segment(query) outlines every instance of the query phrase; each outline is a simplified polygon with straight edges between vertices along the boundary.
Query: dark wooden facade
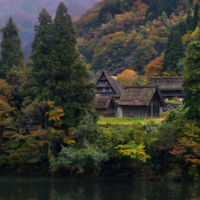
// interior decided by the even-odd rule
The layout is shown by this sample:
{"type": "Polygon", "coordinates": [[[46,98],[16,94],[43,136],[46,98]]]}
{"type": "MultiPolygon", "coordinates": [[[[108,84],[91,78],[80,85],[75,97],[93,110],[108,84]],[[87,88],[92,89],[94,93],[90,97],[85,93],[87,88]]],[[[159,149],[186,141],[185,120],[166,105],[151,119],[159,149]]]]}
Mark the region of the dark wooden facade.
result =
{"type": "Polygon", "coordinates": [[[158,85],[164,99],[167,100],[173,99],[174,97],[178,97],[179,99],[183,99],[185,95],[182,91],[181,87],[182,87],[183,82],[183,78],[181,77],[152,77],[151,80],[151,85],[158,85]]]}
{"type": "Polygon", "coordinates": [[[120,97],[123,91],[123,90],[121,86],[117,80],[117,78],[112,76],[108,74],[106,70],[101,70],[99,71],[98,71],[92,81],[93,83],[97,85],[96,89],[95,90],[95,94],[99,94],[101,96],[108,96],[106,97],[112,96],[116,99],[114,100],[119,100],[120,97]]]}
{"type": "Polygon", "coordinates": [[[124,88],[124,91],[119,101],[118,106],[118,116],[119,118],[123,117],[127,118],[130,117],[134,117],[138,118],[143,117],[160,117],[160,107],[164,107],[165,103],[161,93],[158,87],[156,86],[128,86],[124,88]]]}
{"type": "Polygon", "coordinates": [[[112,97],[105,97],[105,96],[103,97],[99,96],[101,97],[96,97],[94,105],[94,107],[98,114],[99,118],[112,118],[116,117],[117,105],[115,102],[114,98],[112,97]]]}

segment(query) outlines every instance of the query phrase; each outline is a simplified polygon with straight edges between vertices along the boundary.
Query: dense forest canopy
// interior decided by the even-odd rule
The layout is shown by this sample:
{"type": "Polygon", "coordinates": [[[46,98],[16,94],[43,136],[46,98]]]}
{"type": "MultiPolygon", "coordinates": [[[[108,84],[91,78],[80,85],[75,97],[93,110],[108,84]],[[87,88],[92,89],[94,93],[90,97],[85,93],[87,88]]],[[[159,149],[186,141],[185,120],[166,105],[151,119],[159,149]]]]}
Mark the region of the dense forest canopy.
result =
{"type": "Polygon", "coordinates": [[[163,1],[154,0],[150,1],[146,0],[125,0],[121,1],[117,0],[104,0],[104,1],[97,3],[95,7],[82,16],[78,22],[74,23],[77,33],[77,49],[80,54],[80,58],[88,64],[94,72],[100,69],[107,69],[114,74],[118,73],[118,67],[125,63],[123,69],[131,69],[138,72],[141,74],[145,74],[146,67],[151,61],[155,60],[159,57],[165,57],[164,62],[164,71],[169,72],[171,71],[181,76],[182,68],[177,66],[185,56],[182,41],[187,33],[187,31],[194,31],[197,25],[198,15],[195,9],[198,9],[198,5],[196,5],[196,1],[188,0],[161,0],[163,1]],[[168,55],[167,51],[171,51],[171,55],[168,55]],[[174,53],[178,55],[170,56],[174,53]],[[171,50],[172,45],[175,49],[171,50]],[[169,63],[167,63],[166,58],[169,63]]]}

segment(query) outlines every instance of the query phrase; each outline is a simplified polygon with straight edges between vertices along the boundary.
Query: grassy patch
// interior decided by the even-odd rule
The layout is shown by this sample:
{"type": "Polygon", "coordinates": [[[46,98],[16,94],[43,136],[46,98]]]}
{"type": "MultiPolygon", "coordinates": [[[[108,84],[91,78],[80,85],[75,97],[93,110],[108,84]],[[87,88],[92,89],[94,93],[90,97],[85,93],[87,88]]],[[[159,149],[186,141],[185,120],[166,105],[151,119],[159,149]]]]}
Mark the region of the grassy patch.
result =
{"type": "Polygon", "coordinates": [[[164,113],[160,113],[160,117],[163,118],[167,117],[167,115],[171,112],[162,112],[164,113]]]}
{"type": "Polygon", "coordinates": [[[118,118],[120,119],[116,118],[105,118],[103,119],[99,119],[98,124],[126,124],[141,123],[147,123],[151,121],[156,123],[160,123],[163,119],[164,121],[164,118],[118,118]]]}
{"type": "Polygon", "coordinates": [[[165,101],[165,103],[170,104],[180,104],[181,106],[182,102],[170,100],[166,100],[168,101],[165,101]]]}

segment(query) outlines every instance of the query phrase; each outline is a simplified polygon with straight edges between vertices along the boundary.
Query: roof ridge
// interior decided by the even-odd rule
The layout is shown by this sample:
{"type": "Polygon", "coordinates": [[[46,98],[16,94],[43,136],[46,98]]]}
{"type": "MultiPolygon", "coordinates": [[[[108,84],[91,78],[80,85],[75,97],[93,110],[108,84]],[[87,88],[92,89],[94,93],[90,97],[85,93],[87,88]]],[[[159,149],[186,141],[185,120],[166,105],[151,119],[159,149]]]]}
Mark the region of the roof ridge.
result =
{"type": "Polygon", "coordinates": [[[136,85],[134,86],[124,86],[124,89],[133,88],[155,88],[160,86],[158,85],[136,85]]]}

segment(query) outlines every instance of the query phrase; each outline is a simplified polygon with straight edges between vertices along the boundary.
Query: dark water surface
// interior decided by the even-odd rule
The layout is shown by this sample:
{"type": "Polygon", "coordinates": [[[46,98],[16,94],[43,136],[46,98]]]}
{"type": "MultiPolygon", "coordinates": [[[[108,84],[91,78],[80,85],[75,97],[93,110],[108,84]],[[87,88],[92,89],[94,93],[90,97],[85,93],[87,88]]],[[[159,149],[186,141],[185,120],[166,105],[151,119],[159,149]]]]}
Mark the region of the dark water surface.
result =
{"type": "Polygon", "coordinates": [[[0,200],[200,200],[200,185],[193,183],[181,183],[145,182],[135,182],[124,179],[102,178],[95,179],[95,178],[90,179],[86,178],[82,179],[58,179],[36,178],[10,178],[0,177],[0,200]]]}

